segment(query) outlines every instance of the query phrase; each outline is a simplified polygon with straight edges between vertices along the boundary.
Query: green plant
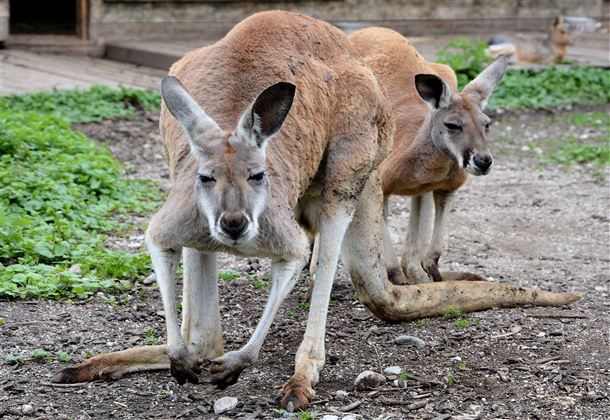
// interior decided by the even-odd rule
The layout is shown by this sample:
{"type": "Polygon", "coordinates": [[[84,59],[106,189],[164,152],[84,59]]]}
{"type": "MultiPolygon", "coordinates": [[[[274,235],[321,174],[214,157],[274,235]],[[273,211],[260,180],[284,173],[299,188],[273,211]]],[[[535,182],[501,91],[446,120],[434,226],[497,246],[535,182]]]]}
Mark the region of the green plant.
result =
{"type": "Polygon", "coordinates": [[[259,289],[267,288],[269,285],[266,276],[262,276],[260,281],[258,280],[256,275],[252,274],[247,274],[246,276],[254,288],[259,289]]]}
{"type": "Polygon", "coordinates": [[[69,363],[67,362],[71,361],[71,357],[67,352],[61,351],[56,353],[59,361],[65,363],[69,363]]]}
{"type": "Polygon", "coordinates": [[[443,316],[448,319],[461,317],[463,313],[462,312],[459,308],[452,306],[450,306],[446,308],[447,309],[443,312],[443,316]]]}
{"type": "Polygon", "coordinates": [[[313,420],[315,419],[315,415],[308,411],[300,411],[296,413],[296,417],[300,420],[313,420]]]}
{"type": "Polygon", "coordinates": [[[458,369],[462,370],[466,370],[466,367],[465,362],[461,362],[459,363],[458,364],[458,369]]]}
{"type": "Polygon", "coordinates": [[[5,361],[10,365],[19,365],[23,363],[23,357],[18,355],[9,355],[5,356],[5,361]]]}
{"type": "Polygon", "coordinates": [[[110,153],[79,133],[73,131],[67,121],[58,117],[27,112],[0,112],[0,177],[3,181],[0,187],[0,298],[85,298],[99,290],[125,290],[130,288],[130,280],[150,271],[150,262],[147,253],[135,254],[107,249],[105,243],[107,234],[117,234],[128,229],[133,214],[148,214],[155,208],[161,197],[160,190],[149,182],[122,179],[120,163],[110,153]],[[75,264],[80,264],[82,274],[74,274],[68,269],[75,264]]]}
{"type": "Polygon", "coordinates": [[[33,350],[31,354],[32,358],[40,362],[46,362],[50,357],[49,353],[45,350],[41,348],[36,348],[38,349],[33,350]]]}
{"type": "Polygon", "coordinates": [[[417,326],[422,328],[427,326],[428,322],[428,319],[420,319],[416,321],[417,326]]]}
{"type": "Polygon", "coordinates": [[[34,112],[64,117],[71,122],[92,122],[112,118],[134,116],[136,109],[158,110],[160,105],[160,96],[158,92],[153,90],[145,90],[126,87],[115,89],[103,86],[95,86],[87,90],[47,91],[34,92],[22,95],[13,95],[0,98],[0,111],[21,112],[34,112]]]}
{"type": "Polygon", "coordinates": [[[573,136],[568,136],[567,138],[557,141],[542,159],[543,163],[578,164],[591,163],[597,165],[610,165],[610,137],[607,136],[592,138],[585,142],[573,136]]]}
{"type": "Polygon", "coordinates": [[[403,372],[399,375],[398,379],[402,381],[407,381],[411,379],[408,373],[404,372],[403,372]]]}
{"type": "Polygon", "coordinates": [[[94,356],[94,352],[90,349],[85,349],[83,353],[83,354],[86,359],[90,358],[94,356]]]}
{"type": "Polygon", "coordinates": [[[148,329],[146,332],[144,341],[146,345],[155,345],[159,343],[159,341],[157,337],[155,336],[154,331],[153,329],[148,329]]]}
{"type": "Polygon", "coordinates": [[[4,318],[0,317],[0,326],[4,326],[5,322],[4,318]]]}
{"type": "Polygon", "coordinates": [[[449,374],[445,377],[445,381],[448,386],[453,385],[455,383],[455,379],[454,375],[450,374],[449,374]]]}
{"type": "Polygon", "coordinates": [[[227,269],[225,270],[220,270],[218,273],[218,278],[226,282],[229,282],[238,278],[242,275],[237,271],[233,269],[227,269]]]}
{"type": "Polygon", "coordinates": [[[297,317],[297,314],[293,311],[288,311],[287,314],[287,316],[293,318],[297,317]]]}
{"type": "Polygon", "coordinates": [[[307,310],[310,308],[310,302],[302,302],[298,304],[298,307],[302,309],[307,310]]]}
{"type": "Polygon", "coordinates": [[[463,329],[468,328],[470,325],[470,323],[468,319],[463,317],[454,321],[454,324],[456,328],[463,329]]]}
{"type": "Polygon", "coordinates": [[[461,90],[466,84],[477,76],[493,59],[484,54],[488,44],[479,40],[472,41],[464,36],[453,40],[448,43],[439,50],[437,54],[437,61],[448,65],[455,71],[458,81],[458,89],[461,90]]]}
{"type": "Polygon", "coordinates": [[[527,70],[509,70],[490,99],[488,109],[512,109],[525,108],[546,109],[561,108],[576,105],[583,105],[604,104],[610,102],[610,71],[602,68],[576,67],[567,68],[561,67],[552,67],[541,71],[527,70]]]}

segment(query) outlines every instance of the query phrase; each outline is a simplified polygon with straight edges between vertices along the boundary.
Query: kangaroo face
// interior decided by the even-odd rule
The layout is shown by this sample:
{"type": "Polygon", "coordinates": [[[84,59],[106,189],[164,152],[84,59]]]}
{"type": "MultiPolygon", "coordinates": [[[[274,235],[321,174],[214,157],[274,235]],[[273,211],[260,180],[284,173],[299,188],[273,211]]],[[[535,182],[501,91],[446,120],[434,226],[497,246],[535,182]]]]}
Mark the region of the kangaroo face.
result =
{"type": "Polygon", "coordinates": [[[243,114],[234,131],[230,132],[222,130],[214,120],[207,116],[178,80],[168,75],[162,82],[162,95],[167,108],[182,125],[189,137],[191,149],[198,161],[198,169],[194,192],[199,211],[205,216],[212,235],[216,240],[230,246],[244,245],[255,241],[259,231],[258,218],[265,208],[270,196],[270,183],[267,171],[265,147],[266,141],[280,129],[291,107],[295,91],[294,85],[287,83],[279,83],[264,90],[243,114]]]}
{"type": "Polygon", "coordinates": [[[441,151],[458,163],[461,168],[474,175],[486,175],[492,167],[493,159],[487,139],[491,119],[480,110],[479,106],[466,95],[458,94],[452,96],[449,105],[431,113],[432,139],[437,149],[441,151]]]}
{"type": "Polygon", "coordinates": [[[490,95],[497,86],[506,71],[507,61],[505,57],[501,55],[478,76],[466,86],[461,93],[453,93],[444,81],[435,75],[420,74],[415,77],[416,88],[422,99],[427,102],[431,110],[430,119],[432,141],[437,149],[459,164],[461,168],[474,175],[486,175],[491,169],[493,162],[493,158],[488,144],[487,137],[491,120],[482,112],[490,95]]]}
{"type": "Polygon", "coordinates": [[[565,46],[571,44],[571,38],[568,31],[567,27],[562,16],[558,16],[555,20],[552,27],[551,34],[551,38],[552,42],[556,45],[565,46]]]}

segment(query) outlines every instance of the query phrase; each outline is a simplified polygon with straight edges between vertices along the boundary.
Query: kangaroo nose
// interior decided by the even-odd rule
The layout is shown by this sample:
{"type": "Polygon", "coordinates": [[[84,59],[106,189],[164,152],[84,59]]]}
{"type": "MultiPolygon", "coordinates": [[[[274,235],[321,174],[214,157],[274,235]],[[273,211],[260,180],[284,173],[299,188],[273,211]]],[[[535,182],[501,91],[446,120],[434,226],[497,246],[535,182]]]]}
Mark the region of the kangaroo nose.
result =
{"type": "Polygon", "coordinates": [[[493,162],[492,156],[488,155],[480,155],[476,154],[474,158],[474,163],[477,167],[479,169],[483,172],[487,172],[491,166],[493,162]]]}
{"type": "Polygon", "coordinates": [[[233,239],[239,238],[246,228],[248,224],[246,217],[241,213],[232,213],[223,215],[220,220],[220,226],[225,233],[233,239]]]}

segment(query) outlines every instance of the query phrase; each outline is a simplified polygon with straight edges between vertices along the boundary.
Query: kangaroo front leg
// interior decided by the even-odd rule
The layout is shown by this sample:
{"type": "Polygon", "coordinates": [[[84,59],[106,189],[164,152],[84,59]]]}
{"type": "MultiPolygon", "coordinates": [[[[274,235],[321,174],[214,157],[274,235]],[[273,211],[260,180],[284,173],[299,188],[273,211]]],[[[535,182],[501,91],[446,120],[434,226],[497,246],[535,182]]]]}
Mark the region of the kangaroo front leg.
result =
{"type": "Polygon", "coordinates": [[[182,337],[190,353],[196,357],[198,361],[211,360],[224,354],[223,348],[222,331],[219,307],[216,259],[216,254],[205,254],[191,248],[183,248],[184,270],[182,320],[182,337]]]}
{"type": "Polygon", "coordinates": [[[432,193],[425,193],[425,194],[411,198],[411,206],[409,220],[409,225],[405,251],[402,256],[401,265],[408,283],[412,284],[417,283],[424,283],[428,281],[428,276],[422,266],[422,261],[429,247],[432,231],[434,207],[432,193]]]}
{"type": "Polygon", "coordinates": [[[212,378],[211,382],[223,389],[237,382],[239,376],[243,370],[257,361],[261,347],[280,305],[293,288],[301,271],[306,263],[305,257],[291,260],[276,260],[272,262],[272,284],[270,295],[261,318],[252,336],[246,345],[239,350],[229,352],[213,360],[211,368],[212,378]]]}
{"type": "Polygon", "coordinates": [[[433,192],[435,208],[435,217],[434,228],[431,245],[426,255],[422,261],[422,265],[431,279],[437,282],[443,280],[438,268],[438,262],[445,246],[445,236],[448,217],[454,200],[455,195],[453,192],[437,190],[433,192]]]}
{"type": "Polygon", "coordinates": [[[187,381],[194,383],[198,383],[198,375],[201,371],[196,357],[189,353],[180,333],[177,317],[176,302],[175,279],[176,272],[180,259],[180,250],[168,249],[163,249],[154,244],[150,238],[147,238],[147,246],[152,260],[152,264],[157,277],[157,281],[161,293],[166,321],[167,337],[167,354],[170,360],[170,369],[172,374],[179,384],[183,384],[187,381]]]}
{"type": "Polygon", "coordinates": [[[344,207],[336,210],[336,214],[332,216],[322,214],[320,228],[320,239],[318,262],[316,272],[316,278],[312,295],[304,339],[299,348],[296,355],[295,373],[282,388],[281,406],[291,411],[298,411],[306,408],[315,395],[313,388],[319,379],[319,373],[324,365],[325,357],[324,339],[327,314],[331,291],[343,238],[352,216],[352,209],[344,207]]]}

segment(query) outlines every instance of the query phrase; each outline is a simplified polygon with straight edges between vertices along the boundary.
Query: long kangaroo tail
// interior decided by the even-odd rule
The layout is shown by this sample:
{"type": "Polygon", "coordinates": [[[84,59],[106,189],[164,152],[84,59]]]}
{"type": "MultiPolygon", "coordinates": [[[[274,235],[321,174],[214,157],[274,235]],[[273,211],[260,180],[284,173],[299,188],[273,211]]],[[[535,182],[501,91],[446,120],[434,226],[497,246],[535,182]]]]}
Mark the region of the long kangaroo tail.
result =
{"type": "Polygon", "coordinates": [[[402,286],[394,285],[388,281],[386,271],[381,253],[383,240],[382,210],[383,198],[377,173],[373,173],[366,185],[352,222],[345,237],[343,245],[343,260],[351,275],[352,281],[360,299],[374,315],[381,319],[393,321],[411,320],[427,317],[441,316],[450,307],[457,308],[464,312],[469,312],[499,307],[507,308],[528,304],[543,306],[558,306],[574,302],[582,298],[580,293],[556,293],[536,290],[515,285],[482,281],[451,281],[402,286]]]}
{"type": "Polygon", "coordinates": [[[166,353],[166,349],[165,345],[157,345],[153,346],[136,347],[121,351],[110,353],[97,355],[86,360],[78,366],[66,368],[57,374],[52,380],[59,383],[74,383],[87,382],[99,379],[115,379],[120,377],[127,373],[143,371],[169,369],[170,365],[170,360],[166,353]]]}

